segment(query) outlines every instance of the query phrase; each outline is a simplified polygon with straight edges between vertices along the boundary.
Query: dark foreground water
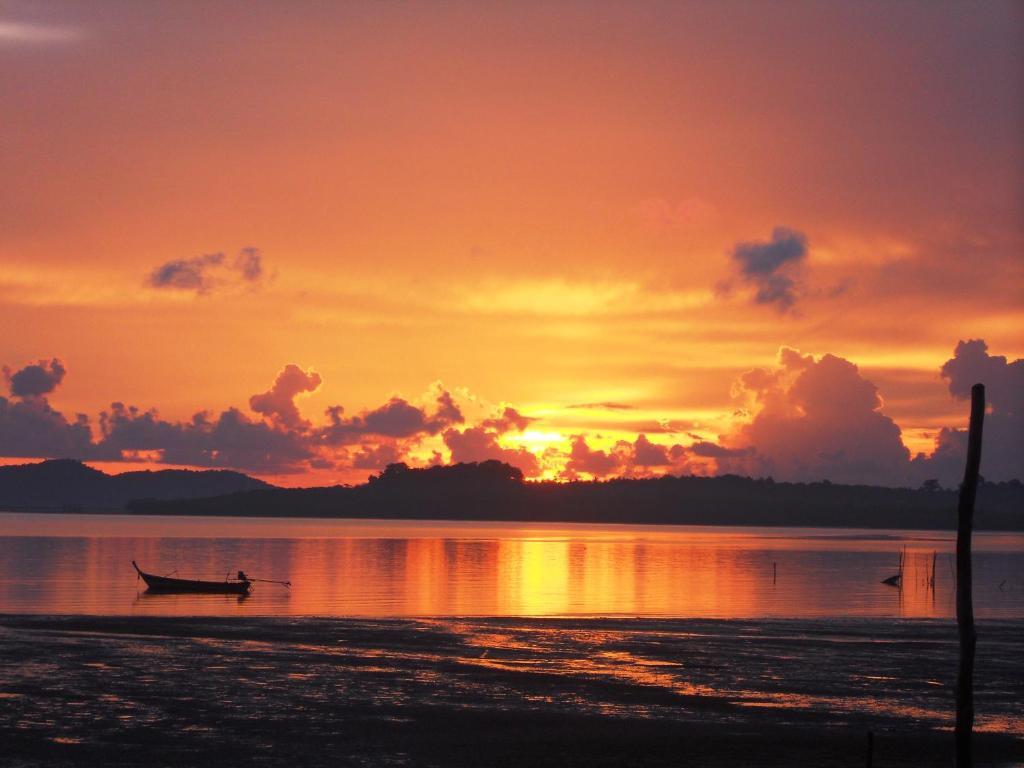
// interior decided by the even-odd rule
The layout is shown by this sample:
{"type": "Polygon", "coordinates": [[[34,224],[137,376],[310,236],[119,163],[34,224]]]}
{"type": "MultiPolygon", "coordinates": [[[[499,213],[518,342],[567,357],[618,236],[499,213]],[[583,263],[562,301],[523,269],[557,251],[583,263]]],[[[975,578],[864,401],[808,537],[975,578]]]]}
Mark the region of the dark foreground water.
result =
{"type": "MultiPolygon", "coordinates": [[[[874,732],[876,766],[951,765],[956,635],[952,622],[912,620],[789,620],[519,619],[403,620],[0,616],[0,765],[11,766],[357,766],[864,766],[868,731],[874,732]]],[[[977,765],[1024,765],[1024,621],[987,621],[979,626],[977,765]]]]}
{"type": "MultiPolygon", "coordinates": [[[[288,519],[136,517],[111,515],[0,514],[0,613],[139,615],[422,617],[453,616],[610,616],[751,618],[768,617],[951,617],[954,613],[953,536],[946,532],[881,531],[822,529],[585,525],[552,525],[288,519]],[[151,573],[218,579],[240,568],[255,577],[292,581],[292,589],[260,584],[251,597],[147,595],[130,564],[133,559],[151,573]],[[906,574],[902,590],[880,583],[897,571],[900,550],[906,548],[906,574]]],[[[975,537],[975,607],[980,618],[1024,618],[1024,535],[980,532],[975,537]]]]}

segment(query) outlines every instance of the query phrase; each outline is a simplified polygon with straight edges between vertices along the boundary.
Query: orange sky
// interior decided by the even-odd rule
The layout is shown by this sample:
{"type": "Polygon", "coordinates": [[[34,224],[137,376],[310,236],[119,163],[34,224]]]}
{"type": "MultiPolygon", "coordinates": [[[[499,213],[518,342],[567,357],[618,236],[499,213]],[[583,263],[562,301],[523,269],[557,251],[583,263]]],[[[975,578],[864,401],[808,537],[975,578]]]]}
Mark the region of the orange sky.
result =
{"type": "MultiPolygon", "coordinates": [[[[412,463],[452,459],[444,432],[470,428],[509,406],[534,419],[526,429],[491,430],[497,447],[541,452],[544,476],[564,475],[575,434],[604,452],[641,434],[665,448],[705,441],[730,449],[758,449],[744,428],[766,404],[744,398],[736,383],[747,369],[776,366],[781,346],[850,360],[874,386],[910,453],[929,452],[941,426],[963,427],[966,411],[938,372],[961,339],[984,339],[992,356],[1024,356],[1022,225],[1024,177],[1024,12],[1019,4],[732,3],[414,3],[0,3],[0,319],[0,362],[14,372],[39,360],[59,359],[67,374],[44,396],[69,421],[84,412],[98,441],[101,413],[115,401],[156,410],[170,424],[233,407],[272,430],[311,433],[329,424],[325,409],[340,404],[349,419],[399,396],[431,414],[437,392],[449,390],[464,419],[396,440],[365,432],[358,442],[316,447],[317,467],[303,459],[287,473],[239,466],[289,484],[360,480],[376,468],[353,468],[354,454],[387,446],[412,463]],[[304,426],[251,411],[250,396],[267,391],[287,363],[320,374],[319,388],[296,397],[304,426]],[[777,226],[803,236],[805,250],[767,274],[741,260],[743,243],[767,247],[777,226]],[[157,283],[159,267],[216,253],[224,260],[201,267],[203,286],[157,283]],[[262,272],[249,281],[234,261],[242,248],[259,248],[262,272]],[[755,299],[777,277],[789,281],[785,301],[755,299]]],[[[717,462],[692,455],[684,463],[619,467],[615,472],[715,471],[717,462]]],[[[0,420],[0,454],[25,457],[15,423],[0,420]]],[[[778,458],[757,467],[786,475],[778,458]]]]}

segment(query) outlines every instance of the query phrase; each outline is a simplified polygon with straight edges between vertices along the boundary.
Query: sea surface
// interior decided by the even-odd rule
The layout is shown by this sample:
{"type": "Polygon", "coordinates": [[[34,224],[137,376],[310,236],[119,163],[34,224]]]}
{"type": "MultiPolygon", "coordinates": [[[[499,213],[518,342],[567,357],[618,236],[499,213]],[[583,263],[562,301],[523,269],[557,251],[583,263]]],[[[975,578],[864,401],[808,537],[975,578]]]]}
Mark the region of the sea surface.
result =
{"type": "MultiPolygon", "coordinates": [[[[815,618],[871,617],[946,618],[955,615],[952,532],[793,528],[729,528],[670,526],[283,519],[144,517],[117,515],[0,513],[0,613],[105,615],[411,617],[472,616],[544,617],[815,618]],[[219,580],[241,568],[251,577],[292,582],[290,587],[260,582],[249,598],[217,595],[150,595],[135,575],[132,559],[150,573],[219,580]],[[904,548],[906,569],[902,590],[880,583],[896,572],[904,548]]],[[[1024,535],[980,532],[974,536],[974,598],[978,618],[1024,619],[1024,535]]]]}

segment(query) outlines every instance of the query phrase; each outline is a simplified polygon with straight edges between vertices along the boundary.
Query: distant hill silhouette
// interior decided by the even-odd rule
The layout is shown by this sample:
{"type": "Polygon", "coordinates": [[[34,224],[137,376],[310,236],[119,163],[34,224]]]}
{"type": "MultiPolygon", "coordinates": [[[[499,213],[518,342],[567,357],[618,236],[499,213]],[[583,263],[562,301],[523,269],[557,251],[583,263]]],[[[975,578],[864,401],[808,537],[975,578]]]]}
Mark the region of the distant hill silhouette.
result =
{"type": "Polygon", "coordinates": [[[141,471],[110,475],[73,460],[60,459],[31,464],[0,467],[0,509],[124,509],[129,501],[140,499],[184,499],[219,496],[245,491],[272,488],[269,484],[240,473],[220,470],[200,471],[177,470],[141,471]]]}
{"type": "MultiPolygon", "coordinates": [[[[815,526],[887,528],[954,529],[956,518],[956,491],[936,489],[898,489],[818,483],[784,483],[733,476],[611,480],[606,482],[525,483],[519,469],[494,461],[418,469],[395,463],[363,486],[296,489],[269,488],[232,494],[224,497],[168,501],[139,501],[128,504],[132,512],[158,514],[473,520],[499,520],[533,522],[593,522],[726,525],[815,526]]],[[[976,526],[983,529],[1024,530],[1024,486],[1017,482],[981,485],[977,499],[976,526]]]]}

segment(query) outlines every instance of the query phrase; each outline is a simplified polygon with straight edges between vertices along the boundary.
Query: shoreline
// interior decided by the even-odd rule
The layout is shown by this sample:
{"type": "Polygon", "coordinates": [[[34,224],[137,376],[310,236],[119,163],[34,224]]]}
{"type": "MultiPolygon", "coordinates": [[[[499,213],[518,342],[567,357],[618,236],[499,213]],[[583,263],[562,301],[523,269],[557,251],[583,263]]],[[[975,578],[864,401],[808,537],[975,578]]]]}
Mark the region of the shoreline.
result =
{"type": "MultiPolygon", "coordinates": [[[[944,762],[951,746],[952,682],[955,672],[955,624],[941,620],[764,620],[573,618],[416,619],[121,617],[0,615],[0,731],[11,766],[86,765],[113,761],[142,768],[158,749],[162,765],[226,764],[378,765],[748,765],[753,753],[764,766],[803,764],[863,765],[867,731],[874,732],[876,764],[915,765],[944,762]]],[[[981,621],[977,678],[977,765],[1012,765],[1024,756],[1024,718],[1017,709],[1024,687],[1016,662],[1024,653],[1024,620],[981,621]]]]}
{"type": "MultiPolygon", "coordinates": [[[[564,526],[570,529],[601,527],[615,530],[633,527],[659,529],[712,529],[716,530],[755,529],[804,530],[822,529],[832,531],[910,533],[956,533],[956,527],[922,527],[918,528],[816,524],[745,523],[728,521],[717,523],[682,523],[673,521],[579,520],[554,520],[491,518],[448,518],[311,515],[271,515],[230,513],[216,514],[151,511],[138,512],[122,509],[88,509],[75,510],[2,508],[0,515],[60,516],[75,518],[90,516],[106,516],[138,520],[176,518],[206,520],[239,520],[281,522],[350,522],[360,524],[414,524],[410,527],[435,525],[494,526],[524,527],[529,526],[545,527],[564,526]]],[[[974,528],[973,533],[1010,534],[1024,534],[1023,526],[1015,528],[974,528]]]]}

